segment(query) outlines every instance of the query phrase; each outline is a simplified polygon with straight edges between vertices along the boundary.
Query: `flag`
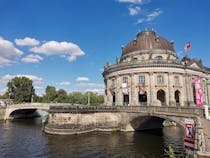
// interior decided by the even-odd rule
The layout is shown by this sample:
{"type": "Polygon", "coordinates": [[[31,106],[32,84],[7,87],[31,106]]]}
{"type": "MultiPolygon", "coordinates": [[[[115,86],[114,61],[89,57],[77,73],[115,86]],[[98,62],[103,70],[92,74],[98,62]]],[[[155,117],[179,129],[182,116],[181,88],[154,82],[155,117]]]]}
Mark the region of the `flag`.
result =
{"type": "Polygon", "coordinates": [[[184,49],[185,51],[186,52],[190,50],[190,42],[187,42],[185,45],[184,49]]]}

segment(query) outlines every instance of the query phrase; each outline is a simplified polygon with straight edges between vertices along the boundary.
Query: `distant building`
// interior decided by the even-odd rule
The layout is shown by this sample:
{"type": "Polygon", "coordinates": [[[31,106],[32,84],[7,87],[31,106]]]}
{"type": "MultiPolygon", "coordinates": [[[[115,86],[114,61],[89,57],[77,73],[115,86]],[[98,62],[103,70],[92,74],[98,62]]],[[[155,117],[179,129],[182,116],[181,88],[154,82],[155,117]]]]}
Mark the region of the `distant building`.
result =
{"type": "Polygon", "coordinates": [[[210,69],[202,65],[201,60],[191,59],[184,57],[180,62],[176,53],[174,50],[174,43],[170,42],[156,34],[154,31],[144,31],[138,33],[137,36],[124,47],[122,47],[122,54],[120,60],[116,59],[116,64],[113,65],[109,64],[105,66],[103,74],[105,86],[105,104],[109,106],[114,105],[122,105],[163,106],[193,106],[197,104],[200,105],[210,103],[210,86],[209,82],[210,76],[210,69]]]}

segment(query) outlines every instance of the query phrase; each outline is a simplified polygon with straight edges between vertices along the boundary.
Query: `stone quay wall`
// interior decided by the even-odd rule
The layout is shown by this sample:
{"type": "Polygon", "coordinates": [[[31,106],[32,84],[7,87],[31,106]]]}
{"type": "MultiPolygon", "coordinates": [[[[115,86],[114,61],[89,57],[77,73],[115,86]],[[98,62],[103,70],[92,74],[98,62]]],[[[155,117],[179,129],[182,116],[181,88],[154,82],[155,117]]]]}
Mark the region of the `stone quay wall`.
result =
{"type": "Polygon", "coordinates": [[[52,107],[49,112],[48,119],[44,126],[44,130],[46,133],[63,135],[61,134],[76,134],[89,132],[96,131],[114,131],[118,130],[125,131],[134,131],[133,127],[127,126],[126,127],[128,120],[129,117],[125,117],[126,113],[118,113],[116,108],[106,107],[98,109],[98,111],[93,106],[92,110],[89,106],[86,110],[86,107],[65,107],[67,108],[52,107]],[[109,109],[109,112],[106,112],[106,108],[109,109]]]}
{"type": "Polygon", "coordinates": [[[0,106],[0,120],[4,120],[5,113],[6,109],[5,108],[1,108],[0,106]]]}

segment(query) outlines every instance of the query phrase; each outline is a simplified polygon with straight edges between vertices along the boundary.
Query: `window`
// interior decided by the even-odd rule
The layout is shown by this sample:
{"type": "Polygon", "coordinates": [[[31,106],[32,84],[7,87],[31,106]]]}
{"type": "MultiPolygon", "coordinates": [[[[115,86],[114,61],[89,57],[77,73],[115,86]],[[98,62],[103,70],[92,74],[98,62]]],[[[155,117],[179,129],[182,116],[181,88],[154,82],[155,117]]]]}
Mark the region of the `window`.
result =
{"type": "Polygon", "coordinates": [[[163,60],[162,56],[156,56],[155,59],[156,64],[157,63],[161,63],[163,60]]]}
{"type": "Polygon", "coordinates": [[[174,82],[175,84],[179,84],[180,83],[179,78],[179,76],[174,76],[174,82]]]}
{"type": "Polygon", "coordinates": [[[128,83],[128,77],[123,77],[123,83],[128,83]]]}
{"type": "Polygon", "coordinates": [[[112,79],[112,84],[110,85],[115,86],[115,79],[112,79]]]}
{"type": "Polygon", "coordinates": [[[162,60],[162,56],[156,56],[155,59],[159,61],[162,60]]]}
{"type": "Polygon", "coordinates": [[[163,84],[164,83],[164,79],[163,75],[158,75],[157,78],[157,83],[159,84],[163,84]]]}
{"type": "Polygon", "coordinates": [[[139,84],[145,84],[145,76],[139,76],[139,84]]]}

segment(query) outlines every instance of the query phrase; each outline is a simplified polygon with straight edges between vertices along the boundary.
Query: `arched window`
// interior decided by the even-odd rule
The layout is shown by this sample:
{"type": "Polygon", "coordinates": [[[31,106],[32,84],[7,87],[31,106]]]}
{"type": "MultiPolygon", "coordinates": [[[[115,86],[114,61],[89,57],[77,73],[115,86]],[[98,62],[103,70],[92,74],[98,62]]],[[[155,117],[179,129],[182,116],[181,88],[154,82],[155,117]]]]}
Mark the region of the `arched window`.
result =
{"type": "Polygon", "coordinates": [[[162,56],[156,56],[155,59],[159,61],[163,59],[162,56]]]}
{"type": "Polygon", "coordinates": [[[165,96],[165,91],[161,89],[157,91],[157,100],[159,100],[160,101],[162,106],[165,106],[166,105],[165,96]]]}
{"type": "Polygon", "coordinates": [[[180,91],[178,90],[176,90],[174,94],[175,96],[176,105],[179,106],[180,104],[180,91]]]}

